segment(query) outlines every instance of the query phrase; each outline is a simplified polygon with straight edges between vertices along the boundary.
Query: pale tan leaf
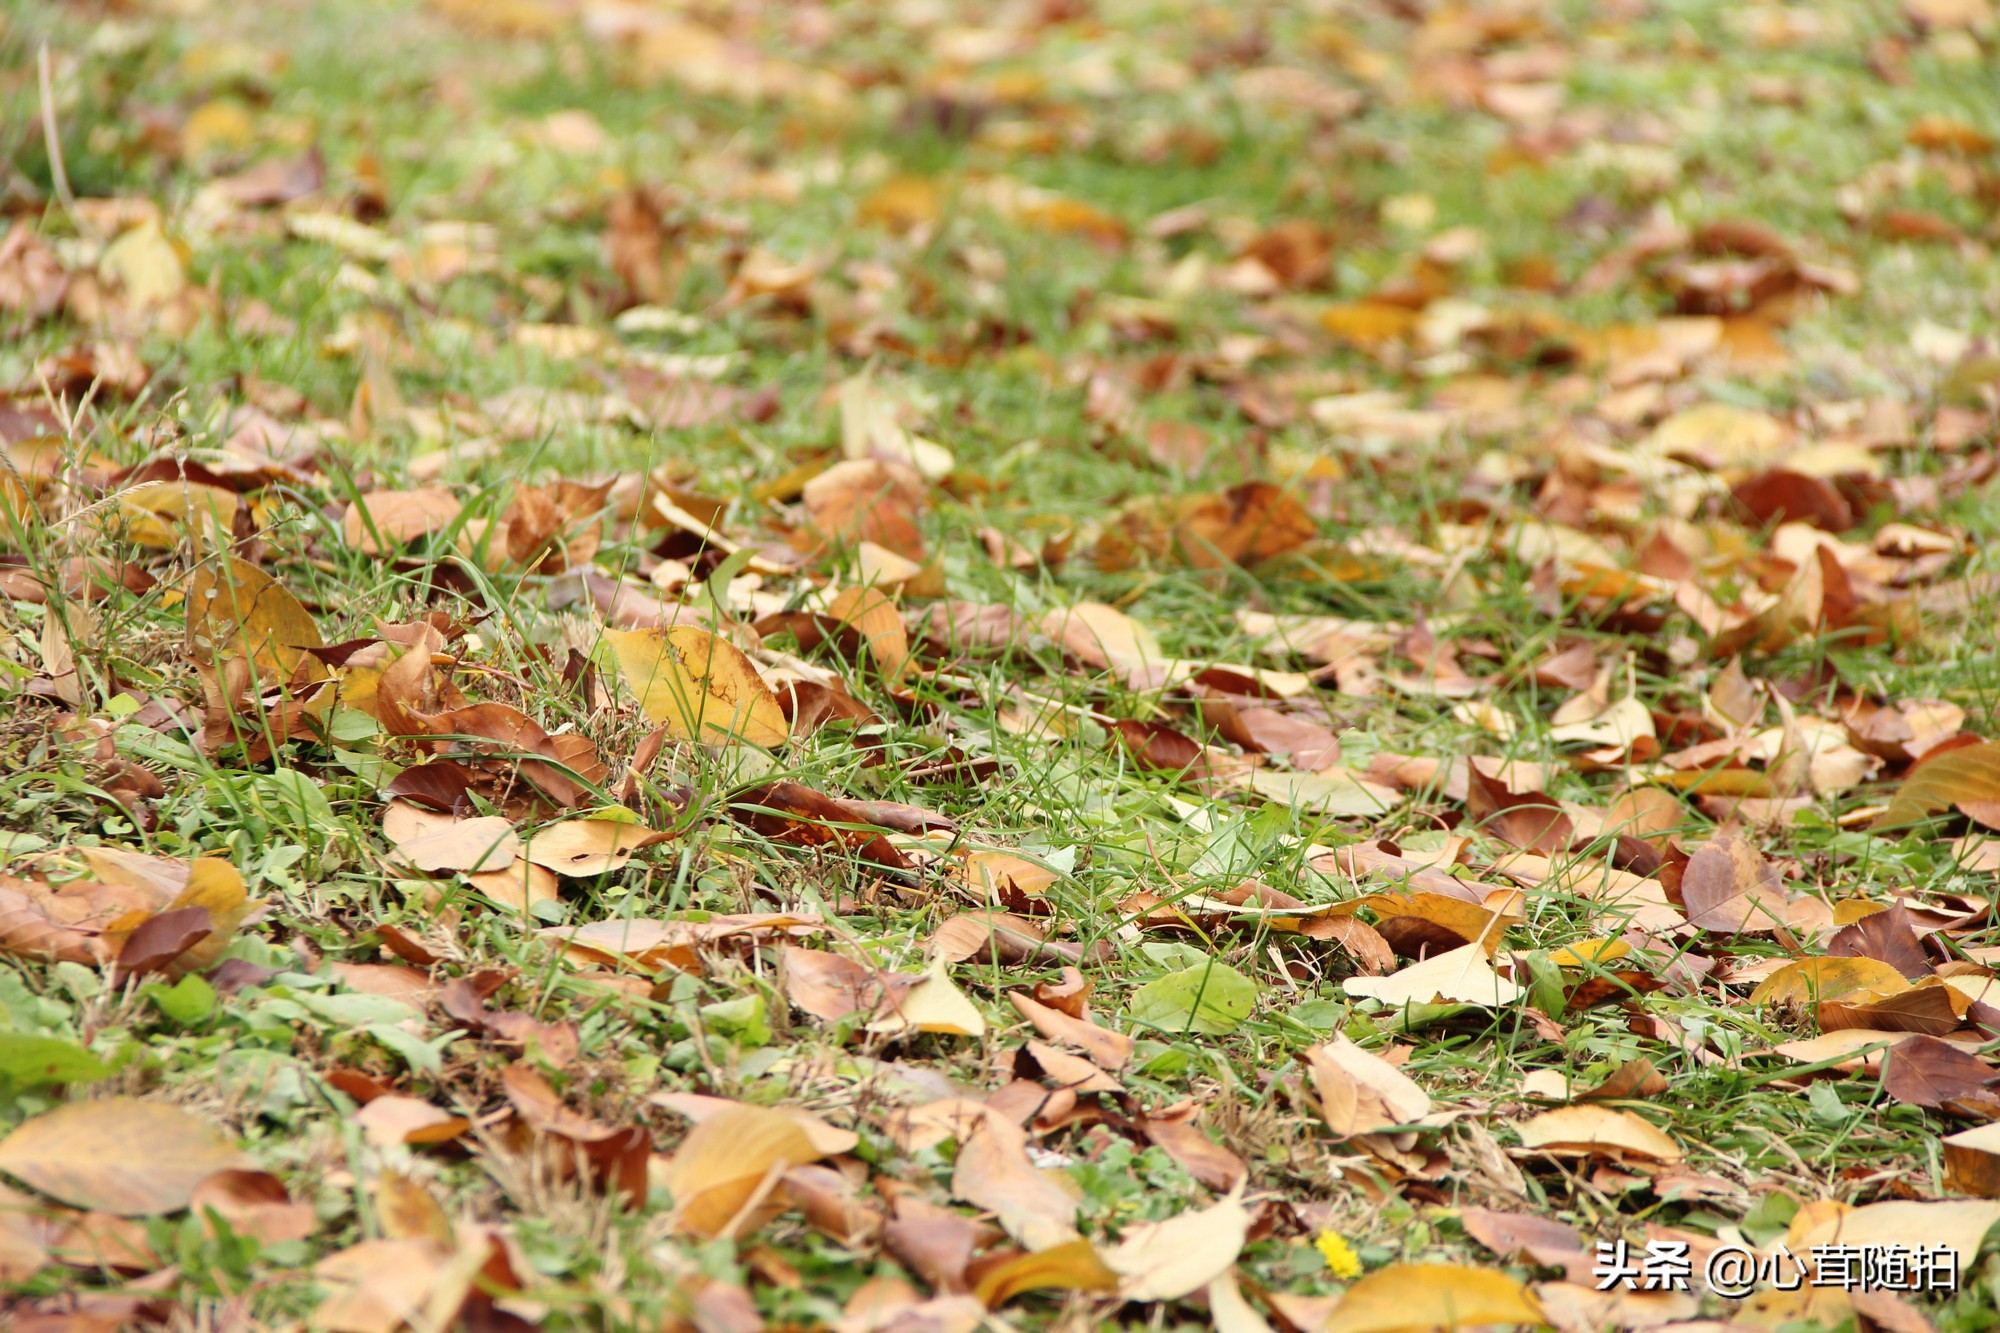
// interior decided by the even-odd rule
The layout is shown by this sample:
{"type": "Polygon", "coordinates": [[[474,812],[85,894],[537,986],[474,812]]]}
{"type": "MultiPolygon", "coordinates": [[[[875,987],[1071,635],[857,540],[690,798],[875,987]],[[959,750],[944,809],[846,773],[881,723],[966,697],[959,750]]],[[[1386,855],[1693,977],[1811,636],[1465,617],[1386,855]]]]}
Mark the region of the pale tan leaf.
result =
{"type": "Polygon", "coordinates": [[[1684,1156],[1680,1147],[1667,1135],[1638,1114],[1594,1105],[1574,1105],[1549,1110],[1515,1126],[1525,1148],[1578,1153],[1611,1150],[1660,1161],[1677,1162],[1684,1156]]]}
{"type": "Polygon", "coordinates": [[[1423,1004],[1436,1002],[1474,1004],[1494,1008],[1514,1003],[1527,993],[1521,987],[1499,976],[1492,968],[1482,946],[1476,943],[1433,956],[1386,977],[1353,977],[1343,982],[1343,989],[1351,996],[1376,999],[1390,1005],[1423,1004]]]}

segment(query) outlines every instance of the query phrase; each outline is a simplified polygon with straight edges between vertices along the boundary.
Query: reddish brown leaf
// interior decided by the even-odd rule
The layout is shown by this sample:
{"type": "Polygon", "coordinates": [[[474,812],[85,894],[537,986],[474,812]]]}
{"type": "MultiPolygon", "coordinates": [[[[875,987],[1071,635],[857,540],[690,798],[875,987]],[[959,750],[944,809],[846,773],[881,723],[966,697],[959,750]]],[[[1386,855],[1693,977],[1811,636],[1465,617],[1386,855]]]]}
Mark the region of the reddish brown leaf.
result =
{"type": "Polygon", "coordinates": [[[1575,837],[1569,817],[1550,798],[1538,792],[1515,793],[1498,780],[1487,775],[1476,763],[1465,764],[1467,779],[1467,809],[1478,826],[1514,847],[1547,855],[1566,850],[1575,837]]]}
{"type": "Polygon", "coordinates": [[[1886,1053],[1881,1074],[1882,1086],[1889,1096],[1901,1103],[1936,1109],[1951,1099],[1976,1095],[2000,1078],[1993,1066],[1957,1046],[1929,1036],[1917,1035],[1903,1040],[1886,1053]]]}
{"type": "Polygon", "coordinates": [[[118,955],[119,974],[126,977],[142,975],[164,969],[195,945],[213,934],[213,924],[209,911],[203,907],[187,907],[159,913],[149,918],[128,936],[118,955]]]}
{"type": "Polygon", "coordinates": [[[1831,956],[1867,957],[1891,964],[1907,979],[1914,981],[1933,972],[1934,968],[1915,931],[1909,911],[1898,902],[1885,910],[1865,916],[1839,929],[1827,940],[1826,953],[1831,956]]]}
{"type": "Polygon", "coordinates": [[[1783,925],[1785,903],[1780,875],[1746,839],[1739,829],[1727,828],[1697,850],[1681,873],[1680,891],[1690,924],[1717,933],[1766,932],[1783,925]]]}

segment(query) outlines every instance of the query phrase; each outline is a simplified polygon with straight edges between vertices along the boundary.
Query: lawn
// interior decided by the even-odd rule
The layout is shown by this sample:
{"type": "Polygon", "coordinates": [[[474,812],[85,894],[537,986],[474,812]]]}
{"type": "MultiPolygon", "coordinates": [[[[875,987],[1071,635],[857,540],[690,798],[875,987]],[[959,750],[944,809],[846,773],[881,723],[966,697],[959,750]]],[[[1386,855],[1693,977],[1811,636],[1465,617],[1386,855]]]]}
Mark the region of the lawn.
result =
{"type": "Polygon", "coordinates": [[[1987,0],[1382,3],[339,0],[0,4],[0,1321],[20,1330],[1085,1330],[1382,1333],[1440,1328],[1985,1330],[2000,1326],[1999,656],[2000,412],[2000,18],[1987,0]]]}

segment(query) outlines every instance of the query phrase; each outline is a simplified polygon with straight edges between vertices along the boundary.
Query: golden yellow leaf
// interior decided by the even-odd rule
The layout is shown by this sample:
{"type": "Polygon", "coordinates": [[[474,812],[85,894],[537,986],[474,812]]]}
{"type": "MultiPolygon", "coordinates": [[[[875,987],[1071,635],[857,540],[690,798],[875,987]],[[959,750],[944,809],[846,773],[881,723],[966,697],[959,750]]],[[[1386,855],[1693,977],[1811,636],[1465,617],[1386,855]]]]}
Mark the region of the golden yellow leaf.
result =
{"type": "Polygon", "coordinates": [[[845,626],[851,626],[860,634],[864,646],[887,680],[894,683],[900,680],[909,658],[908,636],[894,601],[877,589],[851,586],[838,594],[829,605],[827,613],[845,626]]]}
{"type": "Polygon", "coordinates": [[[247,1167],[250,1161],[208,1123],[179,1107],[124,1096],[67,1104],[21,1123],[0,1144],[0,1170],[63,1202],[82,1208],[126,1216],[151,1216],[184,1208],[197,1185],[217,1170],[247,1167]]]}
{"type": "Polygon", "coordinates": [[[665,1169],[663,1181],[675,1201],[675,1230],[708,1238],[731,1234],[731,1224],[750,1212],[774,1187],[785,1170],[819,1160],[822,1155],[796,1120],[778,1110],[743,1103],[702,1119],[694,1125],[665,1169]]]}
{"type": "Polygon", "coordinates": [[[542,827],[527,840],[524,854],[528,860],[559,874],[574,877],[589,877],[622,868],[638,850],[665,840],[669,836],[639,824],[604,818],[580,818],[561,821],[542,827]]]}
{"type": "Polygon", "coordinates": [[[723,743],[739,740],[766,747],[780,746],[789,736],[789,727],[776,697],[744,654],[730,643],[694,626],[676,626],[659,630],[605,631],[622,675],[634,691],[646,716],[678,739],[723,743]]]}
{"type": "Polygon", "coordinates": [[[306,648],[323,646],[323,639],[311,615],[293,595],[267,573],[232,555],[199,564],[190,581],[183,609],[190,643],[207,646],[210,652],[246,659],[259,669],[265,685],[289,680],[302,660],[307,659],[306,648]]]}
{"type": "Polygon", "coordinates": [[[1750,996],[1751,1003],[1814,1003],[1859,990],[1892,987],[1906,990],[1908,983],[1898,970],[1887,963],[1865,957],[1813,957],[1790,961],[1759,984],[1750,996]]]}
{"type": "Polygon", "coordinates": [[[1433,1329],[1469,1329],[1487,1325],[1544,1324],[1543,1312],[1534,1298],[1521,1283],[1501,1272],[1447,1264],[1395,1264],[1375,1271],[1353,1284],[1327,1317],[1320,1333],[1426,1333],[1433,1329]]]}
{"type": "Polygon", "coordinates": [[[1950,751],[1920,763],[1904,781],[1872,827],[1893,829],[1915,824],[1947,806],[1967,802],[2000,803],[2000,743],[1982,742],[1950,751]]]}

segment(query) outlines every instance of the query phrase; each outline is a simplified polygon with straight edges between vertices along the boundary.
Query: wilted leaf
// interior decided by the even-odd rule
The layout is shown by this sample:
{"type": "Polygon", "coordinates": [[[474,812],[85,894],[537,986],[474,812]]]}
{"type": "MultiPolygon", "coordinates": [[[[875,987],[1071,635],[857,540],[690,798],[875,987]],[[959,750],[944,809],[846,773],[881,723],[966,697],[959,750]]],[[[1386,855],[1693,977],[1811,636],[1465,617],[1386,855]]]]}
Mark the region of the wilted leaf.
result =
{"type": "Polygon", "coordinates": [[[774,1190],[786,1170],[818,1160],[822,1155],[796,1121],[775,1109],[740,1104],[697,1122],[670,1161],[662,1180],[674,1199],[677,1230],[706,1238],[731,1234],[748,1219],[747,1212],[774,1190]]]}
{"type": "Polygon", "coordinates": [[[1332,1041],[1308,1048],[1304,1053],[1324,1120],[1337,1138],[1347,1138],[1414,1123],[1431,1112],[1430,1097],[1398,1069],[1339,1034],[1332,1041]]]}
{"type": "Polygon", "coordinates": [[[1951,805],[2000,801],[2000,744],[1984,741],[1919,761],[1872,826],[1884,830],[1906,828],[1951,805]]]}
{"type": "Polygon", "coordinates": [[[637,851],[667,840],[668,835],[635,823],[611,819],[581,818],[545,825],[531,834],[520,854],[558,874],[571,877],[593,877],[623,868],[637,851]]]}
{"type": "Polygon", "coordinates": [[[1717,933],[1764,932],[1783,926],[1786,920],[1781,878],[1738,829],[1725,829],[1696,851],[1681,874],[1681,890],[1690,924],[1717,933]]]}
{"type": "Polygon", "coordinates": [[[1162,1222],[1142,1224],[1127,1232],[1116,1247],[1103,1254],[1104,1264],[1120,1275],[1119,1294],[1129,1301],[1172,1301],[1188,1295],[1231,1270],[1246,1240],[1250,1222],[1249,1214],[1233,1196],[1204,1209],[1185,1212],[1162,1222]]]}
{"type": "Polygon", "coordinates": [[[254,664],[265,686],[287,682],[307,655],[304,650],[324,645],[313,618],[290,592],[263,571],[232,555],[199,565],[189,581],[185,611],[189,641],[209,652],[242,658],[254,664]]]}
{"type": "Polygon", "coordinates": [[[450,491],[438,487],[407,491],[372,492],[349,504],[343,522],[343,536],[349,545],[366,554],[379,555],[449,528],[461,513],[462,503],[450,491]]]}
{"type": "Polygon", "coordinates": [[[1881,1078],[1884,1091],[1900,1103],[1935,1109],[1956,1098],[1974,1096],[1999,1079],[2000,1072],[1970,1053],[1933,1037],[1918,1035],[1901,1042],[1885,1055],[1881,1078]]]}
{"type": "Polygon", "coordinates": [[[1647,1120],[1634,1113],[1591,1105],[1573,1105],[1544,1112],[1516,1126],[1524,1148],[1573,1153],[1612,1151],[1660,1161],[1675,1162],[1681,1160],[1684,1152],[1672,1139],[1647,1120]]]}
{"type": "Polygon", "coordinates": [[[621,673],[634,691],[648,719],[667,728],[676,738],[721,743],[739,740],[766,747],[780,747],[789,736],[789,728],[776,697],[739,649],[706,631],[685,625],[659,630],[606,630],[604,636],[612,648],[621,673]]]}
{"type": "Polygon", "coordinates": [[[986,1030],[985,1020],[978,1008],[951,980],[947,960],[939,958],[933,960],[920,982],[898,995],[891,996],[881,1009],[882,1016],[867,1029],[872,1033],[898,1034],[910,1032],[926,1032],[975,1037],[982,1036],[986,1030]]]}
{"type": "Polygon", "coordinates": [[[0,1169],[42,1192],[75,1206],[126,1216],[150,1216],[185,1208],[196,1187],[214,1171],[244,1167],[250,1164],[215,1128],[179,1107],[124,1097],[70,1103],[23,1122],[0,1142],[0,1169]]]}
{"type": "Polygon", "coordinates": [[[1906,985],[1902,976],[1894,967],[1874,959],[1853,957],[1802,958],[1787,963],[1762,981],[1749,996],[1752,1003],[1817,1003],[1862,989],[1906,985]]]}
{"type": "Polygon", "coordinates": [[[1522,988],[1498,975],[1492,968],[1482,945],[1471,944],[1431,957],[1385,977],[1352,977],[1341,983],[1347,994],[1360,998],[1373,998],[1393,1006],[1439,1002],[1472,1004],[1495,1008],[1514,1003],[1526,994],[1522,988]]]}
{"type": "Polygon", "coordinates": [[[1521,1283],[1501,1272],[1446,1264],[1394,1264],[1371,1273],[1350,1287],[1321,1326],[1323,1333],[1408,1333],[1431,1328],[1466,1329],[1486,1325],[1544,1324],[1543,1311],[1521,1283]]]}

